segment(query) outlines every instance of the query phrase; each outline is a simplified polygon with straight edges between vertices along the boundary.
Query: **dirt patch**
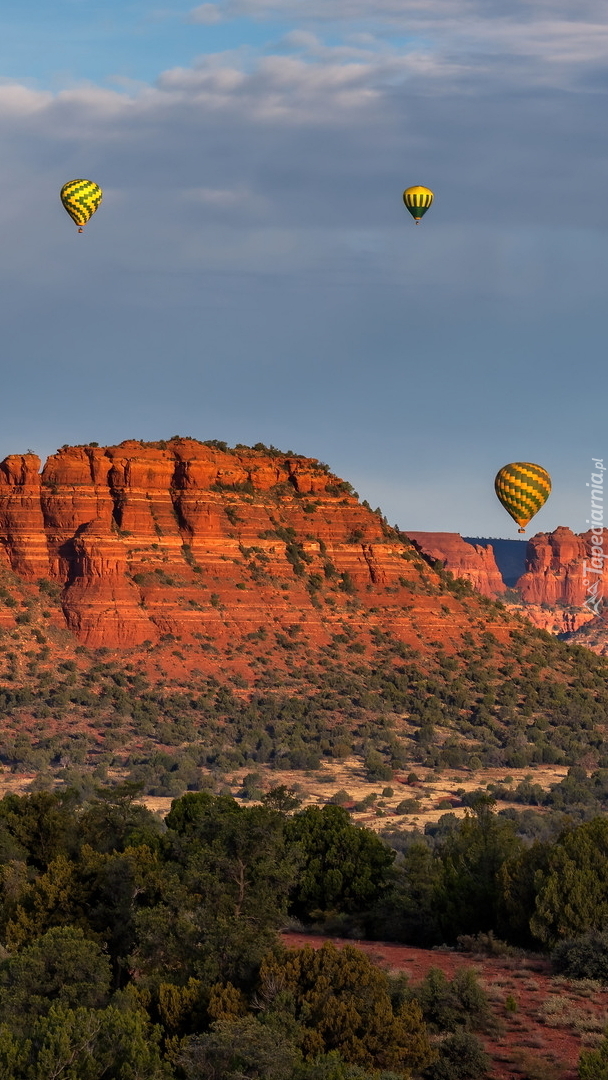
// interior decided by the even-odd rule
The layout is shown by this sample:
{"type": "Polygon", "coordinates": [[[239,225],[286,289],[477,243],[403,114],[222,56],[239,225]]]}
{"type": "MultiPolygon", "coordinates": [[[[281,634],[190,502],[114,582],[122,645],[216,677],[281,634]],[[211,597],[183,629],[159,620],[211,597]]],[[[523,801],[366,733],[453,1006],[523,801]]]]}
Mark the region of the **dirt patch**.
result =
{"type": "MultiPolygon", "coordinates": [[[[390,781],[371,781],[367,779],[361,760],[353,756],[340,762],[329,762],[314,772],[270,770],[256,765],[231,771],[226,784],[234,796],[238,793],[244,776],[254,771],[262,776],[261,787],[265,790],[282,785],[297,791],[303,806],[327,804],[339,791],[347,792],[351,799],[345,804],[356,823],[379,832],[388,829],[423,829],[427,823],[438,821],[443,814],[450,812],[461,818],[467,813],[457,792],[469,792],[504,780],[507,776],[515,786],[531,775],[529,769],[487,769],[474,772],[448,769],[440,773],[417,766],[415,770],[419,780],[409,784],[407,771],[396,772],[390,781]],[[414,813],[397,813],[398,805],[406,800],[414,800],[419,804],[414,813]],[[363,811],[355,808],[372,794],[376,799],[363,811]],[[386,789],[392,789],[393,795],[382,795],[386,789]]],[[[549,765],[534,767],[534,782],[546,790],[564,778],[568,771],[566,767],[549,765]]],[[[145,804],[156,811],[166,803],[168,811],[172,800],[152,799],[146,795],[145,804]]],[[[500,802],[500,810],[511,805],[523,811],[524,805],[500,802]]],[[[534,807],[541,814],[543,808],[534,807]]]]}
{"type": "MultiPolygon", "coordinates": [[[[517,785],[531,774],[527,769],[487,769],[476,772],[447,770],[441,773],[416,767],[417,782],[409,783],[407,771],[397,772],[390,781],[368,781],[360,759],[352,757],[339,762],[329,762],[314,772],[274,770],[255,765],[231,771],[223,785],[238,797],[244,776],[254,771],[261,776],[261,789],[266,791],[281,785],[297,791],[303,806],[326,805],[339,791],[346,791],[351,798],[346,805],[356,823],[378,832],[388,829],[423,829],[427,823],[436,822],[444,814],[450,812],[461,818],[467,813],[458,792],[469,792],[505,780],[508,774],[510,783],[517,785]],[[418,806],[415,812],[397,814],[397,808],[404,800],[415,800],[418,806]],[[373,794],[376,798],[362,811],[356,807],[373,794]],[[383,796],[385,789],[392,789],[393,795],[383,796]]],[[[9,793],[26,794],[36,773],[15,773],[0,769],[0,798],[9,793]]],[[[547,790],[567,774],[567,768],[551,765],[534,767],[534,783],[547,790]]],[[[168,813],[176,796],[160,796],[144,795],[140,801],[155,813],[163,816],[168,813]]],[[[127,779],[127,770],[108,769],[108,778],[115,782],[127,779]]],[[[500,802],[500,809],[513,806],[520,811],[526,808],[521,804],[500,802]]],[[[201,768],[201,775],[211,779],[211,771],[201,768]]],[[[253,801],[244,801],[242,805],[255,805],[253,801]]],[[[543,808],[535,807],[536,812],[543,813],[543,808]]]]}

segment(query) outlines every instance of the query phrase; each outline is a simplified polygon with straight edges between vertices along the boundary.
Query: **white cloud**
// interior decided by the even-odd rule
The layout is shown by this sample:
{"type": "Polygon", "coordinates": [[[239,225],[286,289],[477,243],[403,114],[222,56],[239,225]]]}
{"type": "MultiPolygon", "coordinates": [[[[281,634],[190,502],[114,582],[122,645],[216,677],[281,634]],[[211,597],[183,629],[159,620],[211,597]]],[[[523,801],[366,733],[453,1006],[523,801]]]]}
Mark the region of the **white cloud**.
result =
{"type": "Polygon", "coordinates": [[[312,48],[310,27],[333,23],[352,36],[353,29],[374,28],[376,48],[383,48],[382,35],[398,33],[418,42],[420,51],[448,58],[454,63],[469,64],[476,56],[478,64],[483,56],[523,58],[560,68],[560,72],[537,73],[535,81],[567,77],[565,68],[604,64],[608,59],[608,16],[604,0],[509,0],[349,0],[224,0],[223,5],[203,5],[191,12],[190,19],[205,22],[206,8],[214,8],[219,20],[247,16],[260,20],[275,19],[294,23],[298,28],[286,39],[301,48],[312,48]],[[199,20],[196,12],[204,13],[199,20]]]}
{"type": "Polygon", "coordinates": [[[222,13],[218,5],[213,3],[204,3],[191,11],[188,15],[188,22],[206,25],[213,25],[222,21],[222,13]]]}
{"type": "Polygon", "coordinates": [[[7,82],[0,85],[0,124],[3,117],[30,116],[47,108],[53,102],[53,95],[49,92],[41,92],[20,84],[7,82]]]}

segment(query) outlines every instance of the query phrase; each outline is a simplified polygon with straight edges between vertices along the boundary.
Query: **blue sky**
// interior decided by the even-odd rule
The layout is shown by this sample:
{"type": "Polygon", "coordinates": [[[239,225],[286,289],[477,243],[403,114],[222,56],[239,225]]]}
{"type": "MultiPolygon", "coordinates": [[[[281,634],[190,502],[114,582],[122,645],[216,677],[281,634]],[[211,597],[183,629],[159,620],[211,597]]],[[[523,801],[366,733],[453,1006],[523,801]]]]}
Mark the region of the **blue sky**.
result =
{"type": "Polygon", "coordinates": [[[6,0],[3,4],[2,35],[0,42],[0,64],[3,78],[29,81],[54,90],[82,81],[93,81],[102,85],[120,85],[120,80],[153,82],[161,71],[182,64],[189,64],[200,54],[238,48],[245,42],[249,48],[262,48],[288,31],[290,24],[274,19],[270,21],[239,17],[216,23],[196,21],[190,14],[194,7],[187,3],[151,4],[145,0],[133,3],[105,0],[102,5],[86,0],[31,0],[24,19],[24,5],[16,0],[6,0]]]}
{"type": "Polygon", "coordinates": [[[34,449],[44,456],[65,442],[163,438],[177,433],[237,442],[263,441],[323,458],[403,529],[459,530],[467,535],[517,535],[493,496],[493,475],[507,460],[536,460],[552,472],[555,491],[535,527],[585,529],[589,458],[608,455],[607,430],[608,155],[605,136],[608,17],[600,0],[231,0],[197,5],[58,0],[24,5],[6,0],[0,25],[0,453],[34,449]],[[57,202],[60,185],[77,175],[96,179],[104,189],[104,205],[80,237],[57,202]],[[421,181],[436,190],[436,205],[417,228],[400,204],[403,187],[421,181]]]}

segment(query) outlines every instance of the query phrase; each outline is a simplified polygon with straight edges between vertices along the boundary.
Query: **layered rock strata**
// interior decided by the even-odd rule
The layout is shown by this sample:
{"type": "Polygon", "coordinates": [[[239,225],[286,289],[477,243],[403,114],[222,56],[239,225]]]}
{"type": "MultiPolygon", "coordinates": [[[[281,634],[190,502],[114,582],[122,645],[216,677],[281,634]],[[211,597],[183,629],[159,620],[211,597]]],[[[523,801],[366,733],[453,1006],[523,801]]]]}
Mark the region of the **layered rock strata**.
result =
{"type": "MultiPolygon", "coordinates": [[[[48,459],[40,472],[40,460],[33,454],[7,457],[0,468],[0,576],[15,575],[25,584],[59,591],[66,626],[85,646],[125,649],[177,638],[203,649],[205,640],[231,648],[266,626],[303,628],[301,641],[328,644],[342,616],[361,624],[372,615],[403,640],[422,647],[453,640],[474,618],[442,585],[424,557],[354,495],[351,488],[315,459],[259,448],[235,448],[178,438],[165,443],[124,442],[116,447],[66,446],[48,459]]],[[[10,626],[15,613],[2,609],[0,624],[10,626]]],[[[496,617],[498,636],[509,635],[502,618],[496,617]]]]}
{"type": "MultiPolygon", "coordinates": [[[[587,596],[585,581],[584,564],[590,561],[590,533],[576,535],[569,528],[560,527],[551,533],[539,533],[528,541],[526,560],[526,571],[517,582],[517,587],[525,603],[551,605],[559,604],[581,608],[587,596]]],[[[605,587],[608,582],[607,575],[599,575],[605,587]]]]}
{"type": "Polygon", "coordinates": [[[495,560],[492,547],[472,544],[466,541],[457,533],[408,532],[408,536],[420,551],[432,559],[437,560],[456,577],[465,579],[481,594],[488,597],[499,597],[507,590],[495,560]]]}

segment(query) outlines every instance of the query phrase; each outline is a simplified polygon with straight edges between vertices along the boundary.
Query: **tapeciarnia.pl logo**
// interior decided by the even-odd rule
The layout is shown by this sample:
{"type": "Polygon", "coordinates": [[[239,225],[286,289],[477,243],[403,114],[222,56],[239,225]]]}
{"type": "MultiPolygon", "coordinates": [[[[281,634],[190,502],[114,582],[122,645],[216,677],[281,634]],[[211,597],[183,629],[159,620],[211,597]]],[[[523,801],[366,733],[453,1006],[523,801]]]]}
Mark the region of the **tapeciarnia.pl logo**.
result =
{"type": "Polygon", "coordinates": [[[592,459],[594,470],[591,474],[591,482],[585,486],[590,487],[591,503],[590,518],[586,523],[591,525],[591,535],[589,543],[589,561],[583,560],[583,581],[587,594],[583,606],[595,615],[600,616],[603,605],[603,578],[604,560],[608,557],[604,552],[604,504],[603,500],[604,490],[603,474],[606,468],[602,459],[592,459]]]}

